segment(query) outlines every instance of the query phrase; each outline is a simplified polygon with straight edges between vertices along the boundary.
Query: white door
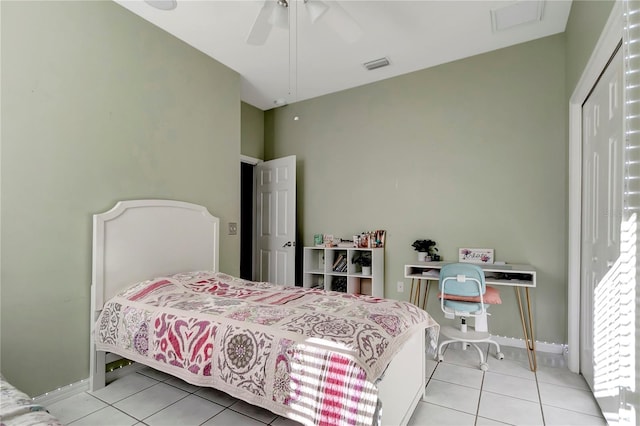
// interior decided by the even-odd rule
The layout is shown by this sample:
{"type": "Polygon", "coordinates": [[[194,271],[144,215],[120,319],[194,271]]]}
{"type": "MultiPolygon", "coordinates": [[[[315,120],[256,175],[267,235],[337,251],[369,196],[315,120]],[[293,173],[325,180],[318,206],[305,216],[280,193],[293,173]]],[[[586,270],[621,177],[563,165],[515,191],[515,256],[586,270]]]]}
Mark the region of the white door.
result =
{"type": "Polygon", "coordinates": [[[618,326],[620,319],[620,291],[619,269],[621,226],[623,213],[624,140],[623,101],[623,66],[621,49],[617,50],[584,104],[582,112],[583,130],[583,194],[582,217],[580,355],[580,370],[590,386],[608,420],[613,420],[606,413],[617,413],[620,400],[618,374],[620,367],[618,326]]]}
{"type": "Polygon", "coordinates": [[[289,156],[282,158],[263,162],[256,165],[254,174],[256,195],[256,267],[256,280],[269,282],[281,285],[295,285],[295,264],[296,252],[295,243],[296,221],[296,156],[289,156]]]}

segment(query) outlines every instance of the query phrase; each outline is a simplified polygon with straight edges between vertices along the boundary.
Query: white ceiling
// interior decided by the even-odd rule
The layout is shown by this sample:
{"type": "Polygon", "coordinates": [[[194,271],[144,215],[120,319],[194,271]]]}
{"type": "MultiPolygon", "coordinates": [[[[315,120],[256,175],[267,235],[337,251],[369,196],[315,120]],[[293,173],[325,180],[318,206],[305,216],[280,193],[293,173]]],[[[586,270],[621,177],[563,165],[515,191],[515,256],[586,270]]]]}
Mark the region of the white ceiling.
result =
{"type": "Polygon", "coordinates": [[[178,0],[174,10],[158,10],[142,0],[114,0],[119,4],[239,73],[241,77],[241,100],[263,110],[274,108],[280,102],[291,103],[358,86],[565,31],[571,0],[523,1],[491,0],[419,0],[409,1],[387,0],[359,0],[323,1],[330,9],[312,25],[303,0],[289,0],[289,30],[273,26],[265,43],[259,46],[247,44],[246,39],[265,1],[233,0],[178,0]],[[518,19],[519,12],[533,12],[533,20],[498,31],[494,31],[492,12],[500,8],[501,17],[518,19]],[[382,57],[389,58],[390,66],[369,71],[362,64],[382,57]],[[540,10],[541,20],[535,15],[540,10]]]}

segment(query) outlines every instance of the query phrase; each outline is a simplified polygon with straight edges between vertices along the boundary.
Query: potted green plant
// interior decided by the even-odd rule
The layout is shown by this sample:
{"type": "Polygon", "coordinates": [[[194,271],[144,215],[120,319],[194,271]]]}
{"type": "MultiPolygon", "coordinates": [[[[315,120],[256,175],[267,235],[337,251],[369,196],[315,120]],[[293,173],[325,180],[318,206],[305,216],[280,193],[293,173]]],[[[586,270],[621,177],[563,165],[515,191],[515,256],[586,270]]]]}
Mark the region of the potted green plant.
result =
{"type": "Polygon", "coordinates": [[[418,253],[418,261],[424,261],[439,260],[440,256],[435,253],[439,250],[435,247],[437,243],[432,240],[428,239],[415,240],[412,246],[418,253]]]}
{"type": "Polygon", "coordinates": [[[370,256],[371,255],[365,252],[357,252],[352,259],[352,264],[360,265],[362,273],[362,275],[371,275],[371,265],[372,261],[370,256]]]}

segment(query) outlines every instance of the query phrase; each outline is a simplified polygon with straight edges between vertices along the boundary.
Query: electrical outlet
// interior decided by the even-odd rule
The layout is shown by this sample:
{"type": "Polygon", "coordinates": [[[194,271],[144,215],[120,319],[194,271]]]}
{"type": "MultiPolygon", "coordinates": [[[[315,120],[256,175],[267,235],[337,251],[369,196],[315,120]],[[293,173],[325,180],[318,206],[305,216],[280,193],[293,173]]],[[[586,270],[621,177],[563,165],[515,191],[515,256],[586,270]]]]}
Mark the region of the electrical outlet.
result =
{"type": "Polygon", "coordinates": [[[237,233],[237,223],[233,222],[230,222],[229,225],[229,235],[236,235],[237,233]]]}
{"type": "Polygon", "coordinates": [[[404,282],[402,281],[398,281],[397,284],[397,291],[400,292],[404,292],[404,282]]]}

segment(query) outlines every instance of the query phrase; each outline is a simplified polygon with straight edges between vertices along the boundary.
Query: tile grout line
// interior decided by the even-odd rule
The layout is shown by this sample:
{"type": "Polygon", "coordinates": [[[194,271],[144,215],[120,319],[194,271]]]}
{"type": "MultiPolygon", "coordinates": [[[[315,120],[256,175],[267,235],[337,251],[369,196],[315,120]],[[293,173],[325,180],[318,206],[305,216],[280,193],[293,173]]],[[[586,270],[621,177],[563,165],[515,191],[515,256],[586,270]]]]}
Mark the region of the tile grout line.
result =
{"type": "Polygon", "coordinates": [[[539,383],[537,375],[537,368],[534,372],[535,380],[536,384],[536,388],[538,396],[538,399],[540,407],[541,417],[542,415],[543,426],[547,425],[546,424],[546,423],[542,401],[539,383]]]}
{"type": "MultiPolygon", "coordinates": [[[[152,416],[186,398],[191,395],[195,396],[215,405],[222,407],[222,410],[205,420],[201,425],[207,422],[222,413],[228,410],[268,426],[270,424],[264,422],[261,420],[231,408],[234,404],[242,400],[238,399],[228,406],[225,406],[195,393],[204,388],[200,387],[193,391],[186,390],[167,382],[170,378],[158,382],[162,383],[188,393],[184,397],[170,404],[163,407],[163,408],[139,421],[142,422],[152,416]]],[[[277,417],[272,420],[272,422],[278,419],[278,415],[274,413],[277,417]]],[[[145,376],[157,380],[156,378],[149,376],[145,376]]],[[[125,413],[131,417],[134,417],[129,414],[125,413]]],[[[145,375],[142,372],[140,374],[145,375]]]]}
{"type": "Polygon", "coordinates": [[[96,397],[92,395],[89,392],[86,391],[82,392],[93,398],[104,404],[108,404],[106,406],[99,408],[96,410],[86,414],[73,420],[74,421],[69,422],[69,424],[72,424],[77,422],[93,414],[110,406],[111,405],[107,403],[96,397]]]}
{"type": "Polygon", "coordinates": [[[483,370],[482,377],[480,388],[480,391],[477,405],[476,410],[474,422],[474,426],[477,425],[479,413],[480,404],[482,399],[483,392],[484,382],[486,376],[486,372],[484,371],[483,370]]]}
{"type": "Polygon", "coordinates": [[[160,409],[153,413],[139,420],[139,421],[143,421],[159,413],[165,409],[173,405],[174,405],[180,401],[181,401],[186,398],[191,394],[187,392],[186,391],[187,394],[181,398],[171,403],[160,408],[160,409]]]}
{"type": "MultiPolygon", "coordinates": [[[[133,419],[139,423],[143,422],[141,421],[143,420],[138,420],[138,419],[134,417],[129,414],[118,408],[113,406],[114,405],[109,404],[109,407],[111,407],[116,410],[133,419]]],[[[135,422],[134,425],[136,424],[135,422]]]]}
{"type": "MultiPolygon", "coordinates": [[[[205,420],[201,425],[210,421],[221,413],[225,412],[229,415],[236,414],[245,417],[254,421],[261,426],[265,426],[272,425],[281,418],[285,418],[274,413],[275,417],[272,421],[268,423],[249,414],[231,408],[235,403],[243,400],[235,399],[235,402],[228,406],[217,402],[196,393],[205,388],[199,387],[183,389],[179,383],[169,383],[170,377],[163,380],[153,377],[142,372],[135,372],[145,378],[152,379],[155,383],[143,389],[137,391],[132,394],[111,403],[102,400],[101,398],[86,391],[85,393],[106,406],[73,420],[70,424],[76,424],[87,417],[96,413],[107,407],[114,407],[118,412],[127,416],[136,426],[149,425],[144,420],[140,420],[116,407],[114,405],[128,398],[151,388],[160,383],[164,383],[186,394],[176,401],[164,406],[157,411],[144,418],[148,419],[165,409],[185,399],[190,395],[194,395],[223,409],[219,412],[205,420]]],[[[548,372],[544,369],[542,377],[538,377],[537,372],[533,372],[532,376],[523,377],[517,374],[512,374],[508,371],[491,371],[492,375],[513,377],[524,380],[531,381],[535,380],[537,400],[542,418],[542,425],[553,424],[553,413],[550,412],[549,424],[545,417],[545,411],[552,410],[553,407],[596,418],[602,418],[602,416],[575,410],[568,410],[562,407],[554,405],[556,401],[555,397],[545,394],[547,397],[554,398],[546,405],[550,405],[547,410],[544,409],[541,396],[541,387],[546,386],[548,384],[558,387],[584,391],[585,389],[568,381],[569,384],[561,383],[553,383],[553,381],[549,381],[548,372]]],[[[430,373],[425,375],[426,381],[425,387],[429,385],[433,380],[444,383],[451,383],[466,388],[479,389],[479,395],[475,412],[473,425],[480,425],[479,409],[484,400],[492,394],[503,396],[510,396],[498,392],[494,392],[484,389],[484,383],[488,377],[484,371],[482,373],[480,387],[476,388],[462,384],[456,383],[441,379],[435,378],[436,370],[443,372],[451,367],[457,369],[475,369],[468,365],[449,362],[446,361],[440,362],[435,361],[430,373]],[[448,365],[441,367],[439,365],[445,363],[448,365]]],[[[427,403],[461,413],[472,414],[457,409],[432,403],[427,403]]],[[[531,402],[532,399],[511,396],[509,397],[531,402]]],[[[490,355],[488,350],[486,354],[487,363],[490,355]]],[[[493,420],[483,416],[483,420],[486,419],[498,422],[498,420],[493,420]]],[[[205,411],[205,415],[210,414],[205,411]]],[[[504,423],[505,426],[509,423],[504,423]]]]}

